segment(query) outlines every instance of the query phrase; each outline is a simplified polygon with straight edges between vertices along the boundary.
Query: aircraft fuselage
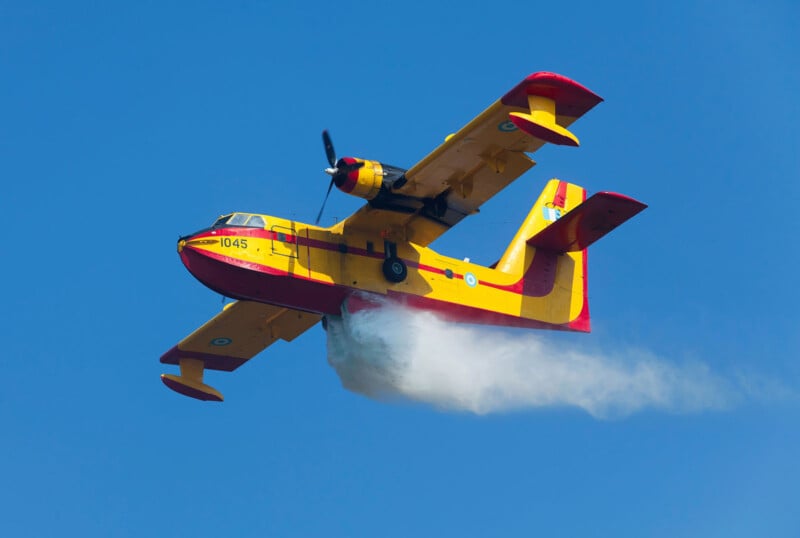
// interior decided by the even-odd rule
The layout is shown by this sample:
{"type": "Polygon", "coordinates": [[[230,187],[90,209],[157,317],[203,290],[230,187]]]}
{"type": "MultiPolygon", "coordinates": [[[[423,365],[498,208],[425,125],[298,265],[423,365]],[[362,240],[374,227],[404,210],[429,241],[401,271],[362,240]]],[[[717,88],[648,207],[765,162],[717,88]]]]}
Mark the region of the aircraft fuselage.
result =
{"type": "Polygon", "coordinates": [[[255,227],[219,225],[179,240],[178,250],[185,266],[204,285],[228,297],[261,302],[327,315],[340,315],[343,305],[351,311],[368,306],[370,301],[357,292],[369,292],[409,306],[435,311],[453,321],[509,326],[588,331],[588,312],[581,293],[573,293],[577,276],[582,287],[585,270],[585,255],[569,253],[554,257],[540,254],[527,261],[525,273],[516,275],[449,257],[407,241],[394,241],[349,230],[344,235],[339,227],[325,228],[259,214],[264,226],[255,227]],[[405,274],[387,274],[387,258],[400,261],[405,274]]]}

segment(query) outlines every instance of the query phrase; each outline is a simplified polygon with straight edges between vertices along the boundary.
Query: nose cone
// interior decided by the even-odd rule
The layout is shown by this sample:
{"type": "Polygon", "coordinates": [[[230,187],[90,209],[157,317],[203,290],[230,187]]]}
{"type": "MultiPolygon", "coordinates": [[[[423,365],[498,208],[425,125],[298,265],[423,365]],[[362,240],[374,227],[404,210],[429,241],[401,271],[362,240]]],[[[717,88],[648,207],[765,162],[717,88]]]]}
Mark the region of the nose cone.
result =
{"type": "Polygon", "coordinates": [[[219,240],[211,229],[204,229],[197,232],[180,236],[177,243],[177,253],[180,254],[182,259],[184,258],[188,251],[199,248],[206,248],[209,246],[218,244],[219,240]]]}
{"type": "Polygon", "coordinates": [[[228,257],[221,251],[220,240],[215,231],[206,229],[192,234],[180,237],[177,243],[177,251],[182,263],[191,274],[206,286],[226,296],[226,288],[231,277],[229,274],[233,267],[235,260],[228,257]]]}
{"type": "MultiPolygon", "coordinates": [[[[204,235],[205,230],[201,230],[200,232],[184,235],[179,238],[176,247],[177,252],[183,264],[191,271],[189,258],[202,253],[197,251],[198,247],[202,249],[206,244],[212,242],[198,239],[199,236],[204,235]]],[[[217,240],[215,237],[213,241],[215,244],[217,240]]]]}

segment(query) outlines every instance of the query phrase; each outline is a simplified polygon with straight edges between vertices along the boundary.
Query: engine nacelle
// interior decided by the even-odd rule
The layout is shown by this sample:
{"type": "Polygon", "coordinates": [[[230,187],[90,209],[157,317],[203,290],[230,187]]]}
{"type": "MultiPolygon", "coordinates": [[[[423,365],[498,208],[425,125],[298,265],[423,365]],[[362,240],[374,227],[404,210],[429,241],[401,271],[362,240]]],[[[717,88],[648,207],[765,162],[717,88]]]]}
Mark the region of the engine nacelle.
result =
{"type": "Polygon", "coordinates": [[[334,175],[334,184],[342,191],[349,194],[370,200],[374,198],[383,189],[391,189],[394,184],[402,178],[405,170],[375,161],[349,157],[345,157],[336,162],[337,169],[347,169],[358,163],[364,163],[358,169],[334,175]]]}

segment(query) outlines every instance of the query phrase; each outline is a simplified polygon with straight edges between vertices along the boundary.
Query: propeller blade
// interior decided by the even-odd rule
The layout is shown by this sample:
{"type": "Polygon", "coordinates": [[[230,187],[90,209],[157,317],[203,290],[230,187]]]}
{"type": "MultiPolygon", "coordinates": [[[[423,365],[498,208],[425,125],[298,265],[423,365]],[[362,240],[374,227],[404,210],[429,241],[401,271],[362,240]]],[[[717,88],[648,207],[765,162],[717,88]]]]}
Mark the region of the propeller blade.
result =
{"type": "Polygon", "coordinates": [[[334,178],[332,177],[325,197],[321,208],[315,221],[315,225],[318,225],[320,220],[323,213],[324,208],[331,191],[334,184],[334,178]]]}
{"type": "Polygon", "coordinates": [[[327,159],[331,168],[335,167],[336,160],[336,156],[331,137],[330,136],[327,130],[323,130],[322,135],[324,145],[327,159]]]}

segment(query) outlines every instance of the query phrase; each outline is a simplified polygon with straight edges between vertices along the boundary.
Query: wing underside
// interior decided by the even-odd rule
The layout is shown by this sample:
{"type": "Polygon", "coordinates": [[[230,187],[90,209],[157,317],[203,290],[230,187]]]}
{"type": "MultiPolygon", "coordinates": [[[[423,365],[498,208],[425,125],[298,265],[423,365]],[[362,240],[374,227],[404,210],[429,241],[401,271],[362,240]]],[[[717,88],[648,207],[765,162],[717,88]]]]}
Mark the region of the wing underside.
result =
{"type": "Polygon", "coordinates": [[[202,383],[203,371],[207,369],[227,371],[233,371],[279,339],[291,341],[321,320],[321,315],[250,301],[238,301],[228,304],[222,311],[167,352],[159,359],[162,363],[180,365],[182,375],[163,374],[162,379],[167,386],[182,394],[204,400],[223,400],[216,390],[202,383]]]}

